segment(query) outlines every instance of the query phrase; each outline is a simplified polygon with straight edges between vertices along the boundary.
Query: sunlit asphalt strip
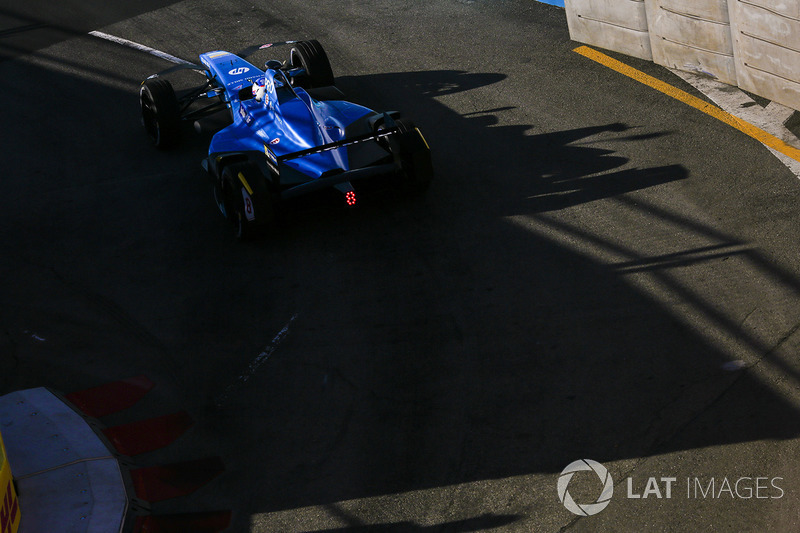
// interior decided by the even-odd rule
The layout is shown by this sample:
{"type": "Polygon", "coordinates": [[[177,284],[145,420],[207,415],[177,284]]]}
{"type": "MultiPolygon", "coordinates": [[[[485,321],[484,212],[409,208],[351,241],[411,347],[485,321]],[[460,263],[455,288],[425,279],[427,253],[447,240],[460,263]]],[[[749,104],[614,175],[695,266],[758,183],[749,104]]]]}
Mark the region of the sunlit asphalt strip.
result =
{"type": "Polygon", "coordinates": [[[98,31],[90,31],[89,35],[125,46],[134,49],[139,50],[174,63],[191,65],[193,63],[182,59],[144,45],[135,42],[98,31]]]}
{"type": "Polygon", "coordinates": [[[573,51],[659,91],[701,111],[733,127],[757,140],[766,146],[800,163],[800,150],[789,145],[782,140],[751,124],[731,114],[684,91],[646,74],[604,54],[586,46],[580,46],[573,51]]]}

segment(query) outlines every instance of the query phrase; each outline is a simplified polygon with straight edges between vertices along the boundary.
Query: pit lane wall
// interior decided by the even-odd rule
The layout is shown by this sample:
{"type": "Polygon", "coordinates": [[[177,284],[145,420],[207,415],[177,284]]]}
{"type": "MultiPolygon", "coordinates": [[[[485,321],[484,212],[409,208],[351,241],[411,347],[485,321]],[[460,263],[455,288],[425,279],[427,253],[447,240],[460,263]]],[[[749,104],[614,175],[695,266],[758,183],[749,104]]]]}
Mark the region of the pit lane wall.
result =
{"type": "Polygon", "coordinates": [[[800,111],[800,0],[564,0],[570,34],[573,40],[648,60],[664,66],[709,76],[800,111]]]}

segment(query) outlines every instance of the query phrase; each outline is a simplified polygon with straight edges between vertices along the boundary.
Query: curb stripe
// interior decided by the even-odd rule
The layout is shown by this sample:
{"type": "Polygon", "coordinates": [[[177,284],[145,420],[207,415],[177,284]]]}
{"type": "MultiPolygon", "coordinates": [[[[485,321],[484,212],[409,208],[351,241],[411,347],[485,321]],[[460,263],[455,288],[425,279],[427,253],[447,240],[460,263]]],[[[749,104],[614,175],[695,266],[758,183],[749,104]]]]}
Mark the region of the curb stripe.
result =
{"type": "Polygon", "coordinates": [[[131,407],[144,397],[155,385],[150,379],[142,375],[122,380],[108,383],[81,391],[77,391],[66,395],[67,399],[89,416],[97,418],[121,411],[131,407]]]}
{"type": "Polygon", "coordinates": [[[183,434],[194,424],[186,410],[176,413],[122,425],[106,428],[102,431],[111,442],[119,453],[124,455],[133,456],[163,448],[170,444],[183,434]]]}
{"type": "Polygon", "coordinates": [[[188,495],[198,490],[223,473],[225,468],[220,457],[211,457],[202,459],[178,463],[134,469],[130,471],[131,476],[137,497],[150,503],[160,502],[165,500],[188,495]]]}
{"type": "Polygon", "coordinates": [[[759,141],[763,144],[795,160],[800,162],[800,150],[789,145],[782,140],[751,124],[731,114],[684,91],[629,66],[600,52],[586,46],[581,46],[572,50],[583,56],[678,100],[707,114],[759,141]]]}

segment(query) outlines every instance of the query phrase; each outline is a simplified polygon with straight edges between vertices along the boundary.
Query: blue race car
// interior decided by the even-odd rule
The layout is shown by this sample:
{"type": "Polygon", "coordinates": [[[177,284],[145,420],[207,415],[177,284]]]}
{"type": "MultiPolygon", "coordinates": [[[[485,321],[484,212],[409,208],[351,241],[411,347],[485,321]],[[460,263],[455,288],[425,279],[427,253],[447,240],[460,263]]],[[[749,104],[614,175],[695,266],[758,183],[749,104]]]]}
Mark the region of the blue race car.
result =
{"type": "Polygon", "coordinates": [[[418,128],[395,112],[378,112],[344,100],[344,95],[334,86],[334,77],[327,56],[319,42],[311,40],[263,44],[251,47],[237,54],[221,51],[200,54],[201,65],[182,64],[150,77],[142,83],[139,93],[143,125],[153,144],[162,150],[175,146],[180,138],[184,123],[193,122],[196,130],[213,132],[207,156],[201,164],[212,178],[216,202],[223,215],[235,225],[238,237],[242,239],[260,236],[272,226],[281,203],[299,196],[325,190],[337,190],[345,205],[354,206],[358,200],[356,187],[361,181],[381,177],[396,178],[402,188],[414,194],[427,190],[433,176],[430,149],[418,128]],[[204,84],[177,93],[164,75],[180,69],[193,69],[205,77],[204,84]],[[290,45],[288,61],[268,60],[263,71],[244,59],[251,54],[279,45],[290,45]]]}

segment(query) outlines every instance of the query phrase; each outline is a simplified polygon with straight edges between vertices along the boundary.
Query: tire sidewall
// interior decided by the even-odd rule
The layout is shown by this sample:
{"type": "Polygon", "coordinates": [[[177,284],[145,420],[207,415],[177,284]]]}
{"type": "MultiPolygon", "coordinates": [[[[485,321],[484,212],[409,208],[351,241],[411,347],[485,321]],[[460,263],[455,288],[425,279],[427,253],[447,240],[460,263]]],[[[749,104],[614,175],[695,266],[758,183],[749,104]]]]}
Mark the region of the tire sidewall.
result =
{"type": "Polygon", "coordinates": [[[224,168],[222,174],[223,201],[228,219],[234,226],[237,239],[242,240],[250,240],[262,237],[274,226],[275,208],[271,192],[267,186],[266,181],[258,169],[248,163],[232,163],[224,168]],[[250,200],[255,220],[248,220],[246,214],[245,193],[250,200]],[[238,173],[242,173],[253,191],[251,195],[246,189],[238,177],[238,173]]]}

